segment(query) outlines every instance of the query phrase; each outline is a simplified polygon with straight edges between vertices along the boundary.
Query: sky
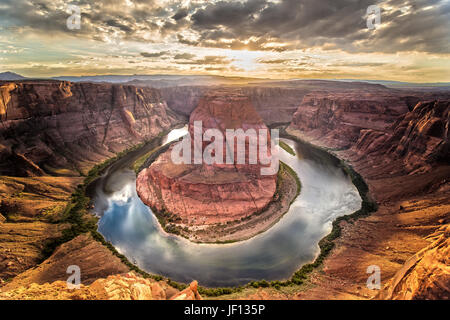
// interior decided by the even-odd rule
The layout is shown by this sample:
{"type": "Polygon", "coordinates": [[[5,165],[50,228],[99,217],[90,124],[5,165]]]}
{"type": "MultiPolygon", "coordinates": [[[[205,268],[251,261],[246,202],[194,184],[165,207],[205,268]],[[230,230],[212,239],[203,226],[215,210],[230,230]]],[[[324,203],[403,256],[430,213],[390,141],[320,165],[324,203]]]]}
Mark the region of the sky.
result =
{"type": "Polygon", "coordinates": [[[85,0],[73,1],[51,0],[0,0],[0,72],[11,71],[30,77],[70,76],[119,74],[202,74],[279,79],[358,79],[391,80],[414,82],[450,82],[450,0],[211,0],[207,1],[191,0],[85,0]],[[80,29],[67,28],[67,21],[74,14],[69,5],[77,5],[81,11],[80,29]],[[380,25],[367,9],[374,4],[380,9],[380,25]]]}

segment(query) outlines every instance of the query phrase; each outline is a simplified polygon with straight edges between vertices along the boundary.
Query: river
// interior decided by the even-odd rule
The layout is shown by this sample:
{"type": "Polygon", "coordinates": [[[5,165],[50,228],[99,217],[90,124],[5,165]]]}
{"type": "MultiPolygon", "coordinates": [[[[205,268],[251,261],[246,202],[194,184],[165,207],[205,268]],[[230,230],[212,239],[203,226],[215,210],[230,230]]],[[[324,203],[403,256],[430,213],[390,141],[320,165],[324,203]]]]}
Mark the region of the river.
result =
{"type": "MultiPolygon", "coordinates": [[[[165,233],[161,228],[151,209],[144,205],[137,195],[135,186],[136,178],[134,171],[130,167],[137,158],[152,149],[147,148],[133,153],[113,164],[95,184],[92,197],[96,213],[100,218],[98,224],[98,231],[132,262],[147,272],[162,275],[177,281],[187,283],[195,279],[203,286],[212,287],[241,285],[256,280],[284,280],[290,278],[294,272],[306,263],[312,262],[319,253],[318,241],[330,232],[332,221],[338,217],[352,213],[361,207],[361,199],[357,190],[349,178],[337,164],[336,159],[307,145],[302,144],[289,139],[281,139],[296,151],[297,155],[293,156],[280,148],[280,160],[286,163],[296,171],[302,184],[301,193],[281,220],[267,231],[245,241],[228,244],[195,244],[183,238],[165,233]]],[[[174,129],[159,142],[164,144],[177,139],[187,133],[187,127],[180,129],[174,129]]]]}

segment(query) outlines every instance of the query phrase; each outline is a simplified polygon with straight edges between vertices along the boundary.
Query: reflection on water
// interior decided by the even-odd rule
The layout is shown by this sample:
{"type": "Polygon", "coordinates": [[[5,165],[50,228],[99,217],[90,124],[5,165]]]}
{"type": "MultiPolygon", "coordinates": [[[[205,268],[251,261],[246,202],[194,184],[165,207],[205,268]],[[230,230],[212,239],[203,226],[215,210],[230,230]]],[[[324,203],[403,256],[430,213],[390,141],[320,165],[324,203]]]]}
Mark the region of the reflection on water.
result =
{"type": "MultiPolygon", "coordinates": [[[[136,193],[134,172],[128,168],[130,163],[111,169],[97,183],[94,197],[95,207],[101,217],[98,227],[100,233],[122,253],[141,268],[151,273],[160,274],[177,281],[188,282],[195,279],[203,286],[227,286],[244,284],[250,281],[263,279],[270,280],[281,280],[289,278],[300,266],[313,260],[319,252],[318,241],[331,231],[331,223],[336,217],[352,213],[360,208],[361,200],[356,189],[348,178],[331,158],[315,155],[307,147],[287,139],[282,140],[302,154],[293,156],[280,149],[280,159],[293,168],[299,176],[302,184],[301,194],[292,205],[289,211],[277,224],[267,231],[249,240],[231,244],[194,244],[182,238],[167,234],[162,230],[150,209],[143,204],[136,193]]],[[[173,130],[163,142],[173,141],[187,133],[186,128],[173,130]]]]}

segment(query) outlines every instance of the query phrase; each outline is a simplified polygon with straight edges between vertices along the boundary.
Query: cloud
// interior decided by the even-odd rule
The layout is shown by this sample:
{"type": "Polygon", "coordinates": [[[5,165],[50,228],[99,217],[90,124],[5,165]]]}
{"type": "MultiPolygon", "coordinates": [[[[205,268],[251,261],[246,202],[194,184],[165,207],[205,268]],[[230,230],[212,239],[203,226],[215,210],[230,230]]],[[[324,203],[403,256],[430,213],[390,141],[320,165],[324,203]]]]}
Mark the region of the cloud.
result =
{"type": "Polygon", "coordinates": [[[176,14],[171,17],[173,19],[177,21],[178,21],[188,16],[189,13],[187,9],[183,8],[179,10],[178,10],[176,14]]]}
{"type": "Polygon", "coordinates": [[[283,64],[288,63],[294,60],[292,59],[258,59],[257,61],[258,63],[267,64],[283,64]]]}
{"type": "Polygon", "coordinates": [[[448,82],[450,46],[450,1],[436,0],[200,0],[115,0],[104,1],[82,0],[0,0],[0,45],[4,56],[0,67],[35,75],[40,71],[46,74],[55,73],[96,72],[103,69],[108,73],[134,69],[159,72],[196,72],[219,71],[224,73],[241,72],[263,77],[269,76],[284,77],[288,73],[296,77],[309,76],[347,76],[366,73],[371,77],[375,70],[380,76],[418,81],[437,78],[448,82]],[[81,30],[69,30],[66,25],[68,3],[79,5],[81,9],[81,30]],[[378,4],[381,9],[381,25],[372,31],[366,27],[366,12],[368,5],[378,4]],[[304,54],[312,56],[309,61],[304,54]],[[245,66],[244,71],[236,66],[245,66]],[[13,45],[15,52],[7,45],[13,45]]]}
{"type": "Polygon", "coordinates": [[[112,0],[108,1],[80,0],[72,3],[80,5],[82,13],[82,28],[74,32],[66,28],[66,20],[69,15],[66,11],[67,3],[63,0],[3,0],[0,9],[0,22],[2,26],[13,26],[38,33],[75,35],[103,41],[115,36],[127,41],[148,42],[150,38],[158,42],[177,41],[181,44],[209,48],[220,48],[238,50],[257,50],[281,52],[289,50],[308,48],[321,48],[325,50],[341,50],[349,52],[379,52],[390,53],[406,51],[416,51],[434,53],[450,53],[450,1],[436,0],[293,0],[191,1],[186,5],[186,1],[142,0],[112,0]],[[382,9],[381,27],[370,31],[366,25],[366,13],[368,5],[378,4],[382,9]]]}
{"type": "Polygon", "coordinates": [[[253,49],[267,50],[270,43],[276,42],[285,43],[288,49],[315,47],[330,49],[338,49],[350,52],[388,52],[417,51],[439,53],[449,53],[450,3],[436,0],[394,0],[386,1],[362,0],[357,1],[347,0],[282,0],[275,2],[260,0],[248,0],[243,2],[220,1],[216,3],[210,3],[206,7],[196,10],[192,17],[192,29],[198,32],[197,46],[210,46],[234,48],[246,47],[253,49]],[[368,6],[378,3],[382,9],[382,28],[375,30],[369,30],[366,25],[366,14],[368,6]],[[409,8],[406,12],[405,7],[409,8]]]}
{"type": "Polygon", "coordinates": [[[180,59],[191,60],[196,57],[196,55],[188,53],[183,53],[181,54],[176,54],[174,57],[174,59],[180,59]]]}
{"type": "Polygon", "coordinates": [[[175,63],[179,64],[200,65],[219,65],[228,64],[233,60],[231,60],[226,57],[220,56],[205,56],[204,58],[186,61],[178,61],[175,63]]]}
{"type": "Polygon", "coordinates": [[[153,53],[145,52],[141,52],[140,55],[147,58],[152,58],[164,56],[170,53],[167,51],[162,51],[160,52],[151,52],[153,53]]]}
{"type": "Polygon", "coordinates": [[[337,67],[378,67],[386,65],[388,65],[388,63],[380,62],[345,62],[341,63],[336,63],[332,64],[332,66],[337,67]]]}

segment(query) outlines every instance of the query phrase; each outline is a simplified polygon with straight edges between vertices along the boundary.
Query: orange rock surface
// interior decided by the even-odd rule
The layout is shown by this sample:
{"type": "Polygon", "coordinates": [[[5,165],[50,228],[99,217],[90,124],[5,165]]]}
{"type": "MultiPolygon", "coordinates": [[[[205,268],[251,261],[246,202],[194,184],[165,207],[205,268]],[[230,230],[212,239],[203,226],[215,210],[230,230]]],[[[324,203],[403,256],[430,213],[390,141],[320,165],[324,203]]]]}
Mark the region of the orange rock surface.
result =
{"type": "Polygon", "coordinates": [[[450,225],[446,224],[428,238],[435,240],[431,244],[417,253],[405,262],[403,266],[388,283],[376,298],[383,299],[406,300],[414,299],[427,300],[433,299],[450,300],[450,225]]]}
{"type": "Polygon", "coordinates": [[[165,283],[143,278],[133,273],[128,273],[108,276],[107,278],[99,279],[89,285],[80,285],[80,288],[69,288],[65,281],[57,281],[40,285],[34,283],[25,287],[21,287],[5,292],[0,292],[0,300],[165,300],[169,299],[180,300],[200,300],[202,299],[197,290],[197,283],[193,282],[188,288],[178,293],[172,288],[168,287],[165,283]]]}

